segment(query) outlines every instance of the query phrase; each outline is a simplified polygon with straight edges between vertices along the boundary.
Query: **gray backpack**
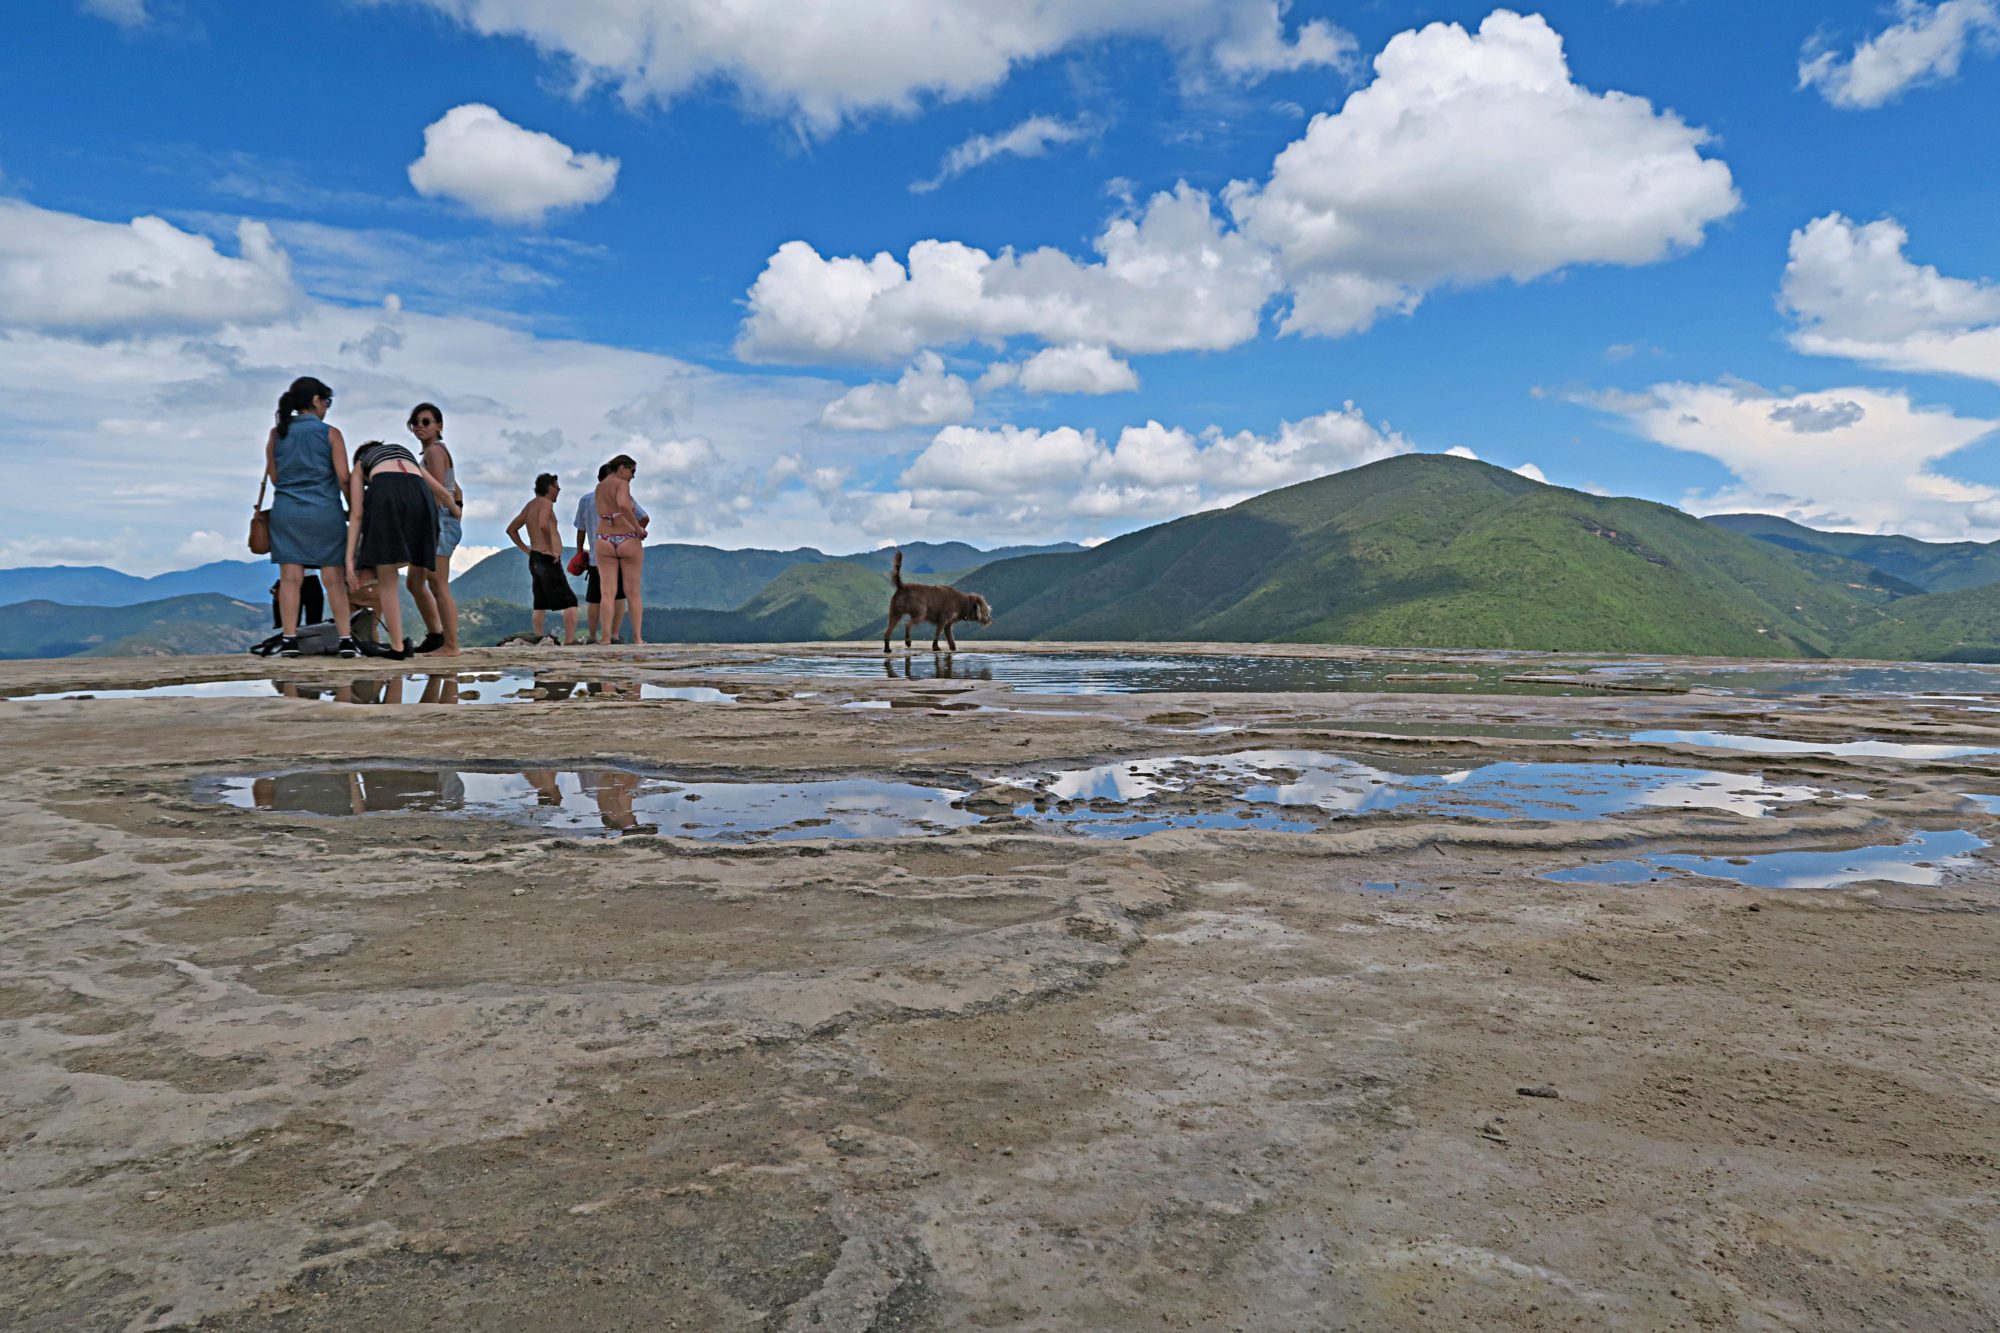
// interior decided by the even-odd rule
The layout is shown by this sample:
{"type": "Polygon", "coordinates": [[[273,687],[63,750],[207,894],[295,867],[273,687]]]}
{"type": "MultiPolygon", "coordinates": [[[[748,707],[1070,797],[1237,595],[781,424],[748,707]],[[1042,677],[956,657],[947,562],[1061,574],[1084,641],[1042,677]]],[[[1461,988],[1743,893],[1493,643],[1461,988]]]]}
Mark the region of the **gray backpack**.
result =
{"type": "Polygon", "coordinates": [[[302,656],[324,655],[329,656],[337,654],[340,635],[337,625],[330,621],[300,626],[297,638],[298,649],[302,656]]]}

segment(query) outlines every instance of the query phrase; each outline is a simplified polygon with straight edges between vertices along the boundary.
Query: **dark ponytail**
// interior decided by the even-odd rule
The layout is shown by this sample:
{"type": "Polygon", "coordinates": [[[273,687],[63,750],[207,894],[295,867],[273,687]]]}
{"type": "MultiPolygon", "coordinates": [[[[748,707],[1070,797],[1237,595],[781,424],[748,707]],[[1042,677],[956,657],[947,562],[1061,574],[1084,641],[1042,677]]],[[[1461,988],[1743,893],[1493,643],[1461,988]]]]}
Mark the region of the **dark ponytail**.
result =
{"type": "Polygon", "coordinates": [[[316,377],[303,376],[294,380],[291,385],[279,398],[276,411],[276,431],[278,438],[284,438],[288,433],[291,419],[309,409],[315,398],[324,397],[331,400],[333,393],[330,387],[316,377]]]}

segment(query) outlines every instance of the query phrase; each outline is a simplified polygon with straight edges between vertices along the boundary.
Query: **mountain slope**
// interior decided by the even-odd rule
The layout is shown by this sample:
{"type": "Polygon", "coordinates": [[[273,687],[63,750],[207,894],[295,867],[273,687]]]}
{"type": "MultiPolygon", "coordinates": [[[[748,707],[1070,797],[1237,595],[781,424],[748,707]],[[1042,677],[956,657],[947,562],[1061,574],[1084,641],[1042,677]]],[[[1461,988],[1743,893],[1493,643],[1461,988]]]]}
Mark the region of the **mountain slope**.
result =
{"type": "Polygon", "coordinates": [[[1817,656],[1879,619],[1880,588],[1862,592],[1816,575],[1788,553],[1647,501],[1602,498],[1534,482],[1488,464],[1440,455],[1404,455],[1135,533],[1079,555],[1031,557],[987,566],[966,581],[995,604],[994,635],[1056,639],[1183,639],[1817,656]]]}
{"type": "Polygon", "coordinates": [[[683,610],[657,611],[648,607],[646,629],[648,639],[661,642],[782,642],[858,637],[857,627],[880,622],[886,609],[891,585],[881,573],[844,560],[799,565],[785,571],[740,608],[731,611],[683,610]]]}
{"type": "Polygon", "coordinates": [[[224,560],[145,578],[99,566],[49,566],[0,569],[0,604],[43,600],[73,606],[130,606],[185,595],[209,593],[250,601],[265,597],[278,572],[267,560],[224,560]]]}
{"type": "MultiPolygon", "coordinates": [[[[824,562],[828,557],[810,547],[787,551],[749,549],[731,552],[701,545],[663,543],[646,546],[644,599],[648,608],[676,606],[722,610],[740,606],[780,574],[798,564],[824,562]]],[[[491,598],[526,606],[532,601],[526,557],[509,545],[455,576],[451,582],[455,596],[466,601],[491,598]]],[[[577,577],[573,582],[581,594],[583,580],[577,577]]]]}
{"type": "Polygon", "coordinates": [[[2000,582],[2000,543],[1928,542],[1900,535],[1875,535],[1820,531],[1776,516],[1760,514],[1722,514],[1707,516],[1705,522],[1797,552],[1817,552],[1868,565],[1926,592],[1948,592],[2000,582]]]}
{"type": "Polygon", "coordinates": [[[1840,644],[1841,655],[1863,658],[1988,663],[2000,662],[2000,583],[1904,599],[1885,608],[1883,622],[1851,635],[1840,644]]]}
{"type": "Polygon", "coordinates": [[[196,594],[122,607],[68,606],[37,600],[0,607],[0,658],[85,656],[171,655],[240,651],[270,634],[270,607],[211,594],[196,594]]]}
{"type": "MultiPolygon", "coordinates": [[[[837,561],[887,572],[893,547],[839,558],[808,547],[785,551],[761,549],[728,550],[702,545],[665,542],[647,547],[644,596],[647,607],[727,610],[742,607],[788,571],[837,561]]],[[[1042,551],[1079,551],[1083,548],[1067,543],[1055,546],[1011,547],[988,552],[960,542],[930,543],[905,544],[906,571],[913,577],[945,581],[992,561],[1042,551]]],[[[462,601],[493,599],[528,606],[531,595],[525,557],[509,546],[453,577],[453,592],[462,601]]]]}

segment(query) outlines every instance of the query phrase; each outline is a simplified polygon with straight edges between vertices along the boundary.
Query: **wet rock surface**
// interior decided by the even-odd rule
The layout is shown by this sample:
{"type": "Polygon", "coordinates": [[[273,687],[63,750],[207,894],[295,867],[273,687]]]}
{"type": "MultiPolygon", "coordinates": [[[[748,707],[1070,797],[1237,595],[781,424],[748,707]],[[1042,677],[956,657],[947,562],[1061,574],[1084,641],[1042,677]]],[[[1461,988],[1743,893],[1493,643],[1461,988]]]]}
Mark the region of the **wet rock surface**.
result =
{"type": "MultiPolygon", "coordinates": [[[[1996,832],[1972,794],[2000,792],[2000,763],[1972,751],[2000,743],[1999,701],[1886,694],[1143,694],[1046,709],[998,681],[861,678],[746,693],[731,707],[639,690],[730,685],[703,668],[755,656],[741,650],[480,653],[481,669],[573,669],[620,685],[589,709],[554,698],[483,712],[263,696],[7,703],[0,752],[20,777],[0,799],[11,873],[0,886],[0,1305],[7,1328],[411,1329],[1586,1328],[1990,1329],[2000,1317],[1999,923],[1993,849],[1952,841],[1935,883],[1753,889],[1698,872],[1776,854],[1907,845],[1920,834],[1996,832]],[[1673,764],[1821,794],[1745,812],[1664,805],[1589,819],[1486,819],[1391,807],[1302,832],[1223,826],[1091,840],[1010,815],[1055,771],[1256,749],[1358,752],[1372,765],[1673,764]],[[726,845],[638,832],[614,839],[409,809],[381,822],[202,804],[190,791],[213,775],[292,768],[584,766],[592,762],[773,783],[862,776],[965,793],[989,818],[931,836],[726,845]],[[1819,747],[1768,754],[1624,739],[1635,731],[1769,736],[1819,747]],[[1674,867],[1632,886],[1549,882],[1565,866],[1637,860],[1674,867]],[[984,707],[850,710],[848,702],[901,698],[984,707]],[[1230,726],[1211,738],[1164,731],[1193,720],[1230,726]]],[[[270,675],[267,664],[0,663],[0,689],[140,688],[189,671],[270,675]]],[[[1485,654],[1477,674],[1584,674],[1589,664],[1485,654]]],[[[1194,780],[1175,799],[1226,814],[1241,789],[1194,780]]],[[[1646,663],[1644,671],[1729,679],[1728,663],[1646,663]]]]}

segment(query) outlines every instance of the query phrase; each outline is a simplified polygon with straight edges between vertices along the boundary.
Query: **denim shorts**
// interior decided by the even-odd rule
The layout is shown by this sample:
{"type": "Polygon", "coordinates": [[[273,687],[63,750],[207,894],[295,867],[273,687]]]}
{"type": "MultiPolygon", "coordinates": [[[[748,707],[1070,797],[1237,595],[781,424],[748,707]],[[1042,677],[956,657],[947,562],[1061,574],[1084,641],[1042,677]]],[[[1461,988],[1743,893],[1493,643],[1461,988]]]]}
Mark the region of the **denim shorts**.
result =
{"type": "Polygon", "coordinates": [[[452,556],[462,539],[462,523],[460,518],[440,509],[438,513],[439,523],[439,533],[437,547],[437,558],[441,561],[452,556]]]}

